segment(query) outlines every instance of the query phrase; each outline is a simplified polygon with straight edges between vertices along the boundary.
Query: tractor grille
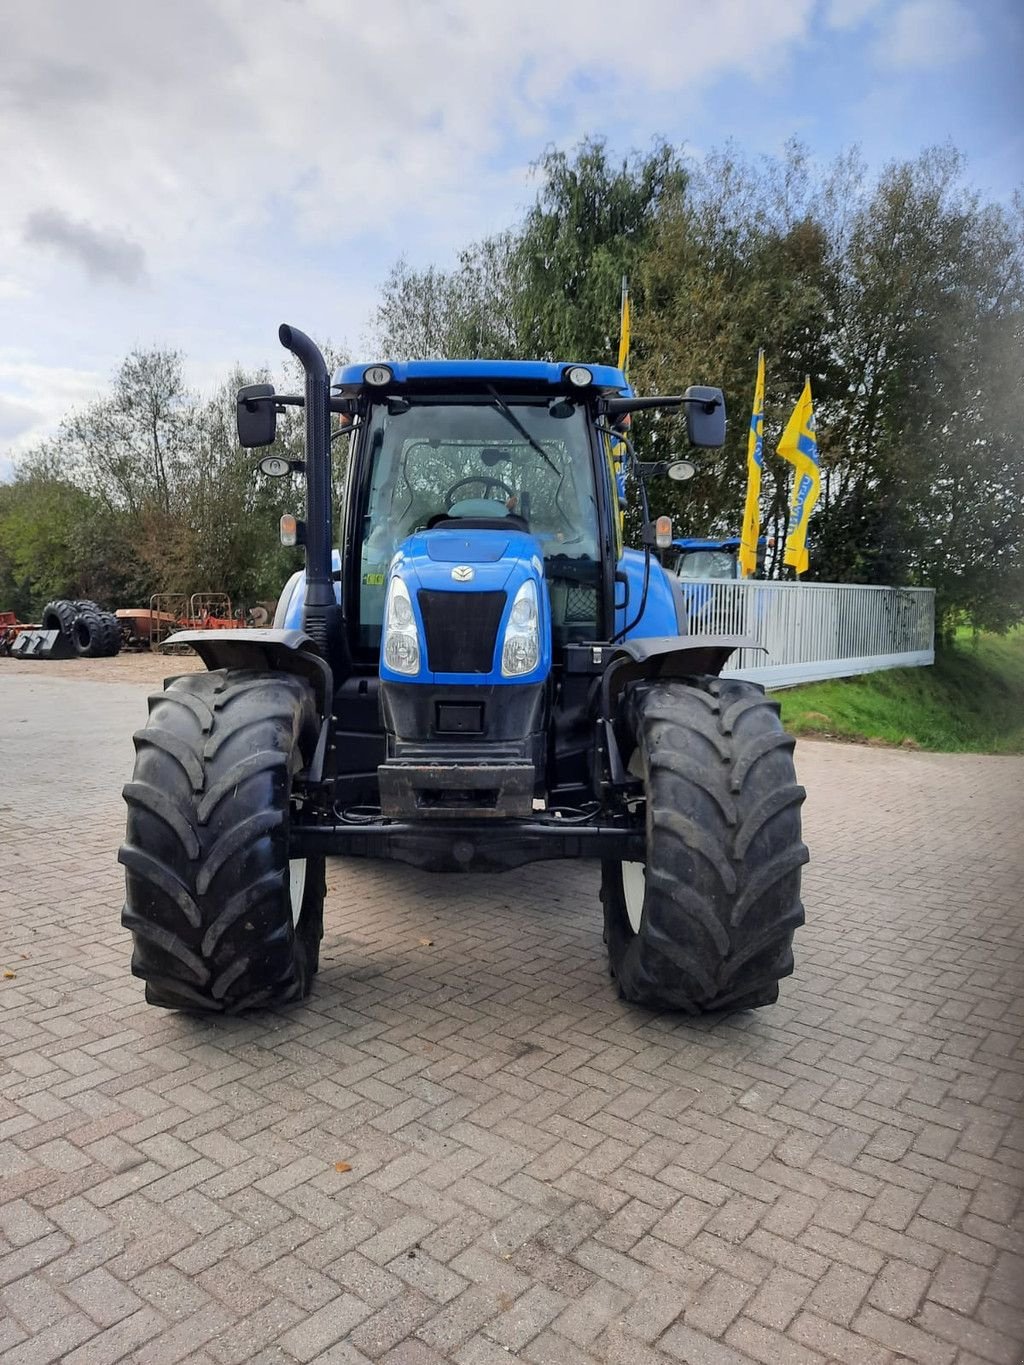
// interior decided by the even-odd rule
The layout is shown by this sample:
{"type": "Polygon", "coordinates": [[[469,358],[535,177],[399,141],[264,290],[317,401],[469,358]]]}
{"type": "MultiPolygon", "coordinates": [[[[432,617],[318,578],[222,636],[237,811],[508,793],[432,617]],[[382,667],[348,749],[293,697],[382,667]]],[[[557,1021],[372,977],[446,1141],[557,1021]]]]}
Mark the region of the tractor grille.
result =
{"type": "Polygon", "coordinates": [[[422,589],[418,593],[418,602],[425,630],[428,668],[436,673],[489,673],[492,669],[497,632],[506,601],[505,591],[463,593],[422,589]]]}

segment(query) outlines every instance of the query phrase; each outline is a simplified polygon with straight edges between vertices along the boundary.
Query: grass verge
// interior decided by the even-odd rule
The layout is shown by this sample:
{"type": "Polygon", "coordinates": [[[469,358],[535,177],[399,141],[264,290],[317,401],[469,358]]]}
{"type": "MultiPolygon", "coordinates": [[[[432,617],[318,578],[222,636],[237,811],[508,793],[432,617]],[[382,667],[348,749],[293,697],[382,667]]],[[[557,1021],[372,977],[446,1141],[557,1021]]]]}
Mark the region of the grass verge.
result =
{"type": "Polygon", "coordinates": [[[1024,628],[1004,636],[960,634],[954,647],[940,652],[933,667],[890,670],[847,679],[810,684],[778,692],[784,724],[792,733],[833,737],[943,752],[1024,753],[1024,628]]]}

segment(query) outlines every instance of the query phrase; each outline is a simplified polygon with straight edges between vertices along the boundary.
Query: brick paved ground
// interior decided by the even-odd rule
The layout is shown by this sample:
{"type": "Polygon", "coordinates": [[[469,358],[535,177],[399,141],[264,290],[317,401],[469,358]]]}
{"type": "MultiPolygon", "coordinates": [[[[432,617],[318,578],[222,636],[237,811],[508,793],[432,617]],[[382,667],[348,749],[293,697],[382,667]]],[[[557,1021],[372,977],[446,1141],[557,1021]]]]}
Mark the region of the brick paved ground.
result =
{"type": "Polygon", "coordinates": [[[619,1003],[605,972],[593,870],[554,864],[495,879],[432,877],[385,865],[333,865],[322,975],[309,1005],[262,1018],[204,1023],[145,1007],[119,923],[121,800],[145,688],[10,674],[0,677],[0,895],[3,899],[0,996],[0,1358],[15,1365],[256,1361],[488,1365],[517,1358],[537,1365],[843,1361],[1017,1362],[1024,1341],[1022,951],[1022,762],[804,744],[798,752],[812,853],[797,971],[776,1008],[709,1023],[649,1015],[619,1003]]]}

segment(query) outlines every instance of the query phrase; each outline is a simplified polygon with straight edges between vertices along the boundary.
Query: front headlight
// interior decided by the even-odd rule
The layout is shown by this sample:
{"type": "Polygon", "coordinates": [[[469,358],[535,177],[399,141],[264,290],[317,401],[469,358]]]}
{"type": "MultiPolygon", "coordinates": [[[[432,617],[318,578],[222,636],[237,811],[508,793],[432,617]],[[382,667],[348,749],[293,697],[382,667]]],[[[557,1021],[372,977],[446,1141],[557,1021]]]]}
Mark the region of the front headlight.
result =
{"type": "Polygon", "coordinates": [[[391,578],[384,615],[383,659],[387,667],[396,673],[413,675],[419,672],[421,655],[419,637],[409,591],[403,580],[397,575],[391,578]]]}
{"type": "Polygon", "coordinates": [[[526,580],[519,589],[513,602],[505,632],[502,653],[502,675],[508,677],[530,673],[536,668],[540,658],[539,613],[536,586],[532,580],[526,580]]]}

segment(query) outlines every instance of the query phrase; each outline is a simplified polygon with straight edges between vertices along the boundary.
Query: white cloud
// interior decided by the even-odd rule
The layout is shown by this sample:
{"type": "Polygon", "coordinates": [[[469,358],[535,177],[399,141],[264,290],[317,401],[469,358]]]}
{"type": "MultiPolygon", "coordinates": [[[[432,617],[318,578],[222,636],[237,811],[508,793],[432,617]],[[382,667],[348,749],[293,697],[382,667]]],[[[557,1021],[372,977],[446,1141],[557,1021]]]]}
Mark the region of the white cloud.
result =
{"type": "MultiPolygon", "coordinates": [[[[10,473],[10,456],[28,448],[55,428],[61,418],[68,410],[89,402],[103,387],[103,377],[95,371],[38,363],[28,358],[25,352],[3,347],[0,351],[0,452],[5,456],[6,472],[10,473]]],[[[0,478],[4,477],[4,470],[0,466],[0,478]]]]}
{"type": "Polygon", "coordinates": [[[879,9],[884,0],[828,0],[825,12],[825,22],[829,27],[844,29],[856,27],[879,9]]]}
{"type": "Polygon", "coordinates": [[[520,139],[535,147],[547,138],[552,108],[609,112],[609,94],[641,81],[645,94],[700,88],[730,69],[758,75],[779,48],[804,34],[813,0],[767,8],[756,0],[731,0],[712,7],[695,0],[646,0],[630,9],[628,43],[614,40],[623,20],[618,0],[520,0],[514,5],[477,3],[473,0],[386,0],[372,7],[334,0],[183,0],[157,7],[104,0],[73,7],[60,0],[37,0],[8,14],[0,62],[0,95],[9,155],[0,158],[6,187],[0,224],[15,238],[30,214],[53,213],[139,244],[155,272],[186,268],[242,231],[274,230],[284,214],[306,242],[341,242],[360,232],[398,231],[409,214],[456,221],[472,219],[492,177],[486,162],[520,139]]]}
{"type": "Polygon", "coordinates": [[[625,17],[619,0],[517,0],[516,5],[477,0],[289,0],[178,0],[162,7],[121,0],[35,0],[8,8],[0,52],[0,292],[7,316],[4,339],[18,337],[22,361],[48,376],[26,397],[10,368],[0,364],[0,392],[42,414],[21,443],[47,429],[62,408],[102,390],[102,378],[133,345],[177,344],[201,374],[229,355],[247,364],[279,361],[272,338],[282,317],[341,341],[357,339],[387,264],[402,253],[415,261],[443,259],[467,239],[505,224],[533,195],[522,168],[551,138],[564,145],[594,129],[609,128],[618,147],[647,143],[663,110],[683,118],[709,85],[727,75],[765,86],[809,31],[816,0],[766,7],[762,0],[637,0],[625,17]]]}
{"type": "Polygon", "coordinates": [[[896,69],[918,68],[922,69],[937,68],[957,64],[975,55],[981,48],[981,35],[970,7],[958,0],[907,0],[888,15],[880,30],[875,46],[876,59],[881,66],[896,69]]]}

